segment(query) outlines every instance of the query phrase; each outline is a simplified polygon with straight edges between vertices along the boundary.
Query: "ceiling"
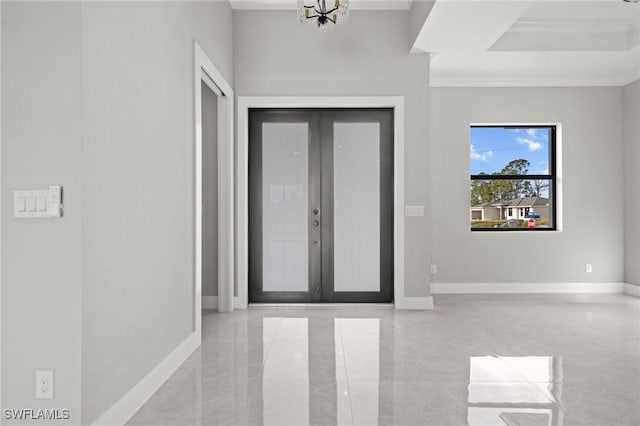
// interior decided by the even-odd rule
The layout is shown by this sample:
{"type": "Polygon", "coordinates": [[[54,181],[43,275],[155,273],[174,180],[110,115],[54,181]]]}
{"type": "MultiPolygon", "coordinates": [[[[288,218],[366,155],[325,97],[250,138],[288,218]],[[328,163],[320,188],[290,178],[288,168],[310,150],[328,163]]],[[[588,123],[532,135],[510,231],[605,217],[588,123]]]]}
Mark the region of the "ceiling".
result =
{"type": "MultiPolygon", "coordinates": [[[[413,4],[412,13],[420,8],[431,9],[410,51],[431,53],[431,70],[430,81],[432,86],[597,86],[624,85],[640,78],[640,3],[627,3],[621,0],[404,0],[349,0],[352,10],[409,10],[413,4]]],[[[295,9],[297,0],[229,0],[234,9],[295,9]]]]}
{"type": "Polygon", "coordinates": [[[588,0],[559,1],[545,0],[529,1],[519,0],[436,0],[411,50],[431,53],[431,86],[588,86],[623,85],[640,78],[640,3],[626,3],[621,0],[592,1],[588,0]]]}
{"type": "MultiPolygon", "coordinates": [[[[413,0],[349,0],[351,10],[408,10],[413,0]]],[[[229,0],[233,9],[295,9],[297,6],[297,0],[229,0]]]]}

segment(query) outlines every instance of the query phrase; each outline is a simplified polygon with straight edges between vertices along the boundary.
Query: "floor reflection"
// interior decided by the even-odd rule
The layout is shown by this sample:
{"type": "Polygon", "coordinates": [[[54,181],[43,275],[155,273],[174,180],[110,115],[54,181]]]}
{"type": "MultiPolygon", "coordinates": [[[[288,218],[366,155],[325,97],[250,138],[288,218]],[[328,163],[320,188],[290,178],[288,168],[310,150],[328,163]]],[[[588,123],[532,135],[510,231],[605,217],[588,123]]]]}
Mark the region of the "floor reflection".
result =
{"type": "Polygon", "coordinates": [[[309,337],[309,320],[304,318],[265,317],[263,321],[263,344],[262,419],[264,425],[303,425],[316,424],[321,420],[327,421],[327,412],[320,412],[321,419],[311,419],[311,407],[318,401],[312,401],[310,395],[312,387],[322,386],[323,379],[327,380],[327,359],[333,358],[329,371],[334,371],[330,381],[335,383],[335,395],[322,402],[324,406],[332,409],[331,413],[335,413],[334,423],[341,425],[373,425],[378,423],[380,329],[380,320],[376,318],[335,318],[333,322],[333,339],[327,339],[324,346],[311,351],[309,337]]]}
{"type": "Polygon", "coordinates": [[[484,425],[505,425],[558,426],[562,425],[561,395],[562,379],[562,359],[558,357],[544,356],[520,357],[484,356],[486,357],[470,357],[470,365],[468,421],[469,426],[484,425]]]}
{"type": "Polygon", "coordinates": [[[306,425],[310,424],[309,397],[309,351],[308,318],[263,318],[263,361],[264,365],[262,389],[264,424],[273,425],[306,425]]]}
{"type": "Polygon", "coordinates": [[[640,417],[640,300],[619,296],[581,296],[577,301],[563,295],[536,301],[497,296],[479,302],[439,299],[435,312],[411,312],[388,309],[254,309],[224,314],[208,312],[203,315],[203,343],[130,421],[129,425],[346,425],[527,426],[594,425],[639,426],[640,417]]]}
{"type": "Polygon", "coordinates": [[[338,424],[351,425],[377,425],[379,414],[380,342],[380,320],[376,318],[353,319],[343,318],[336,318],[334,323],[336,363],[336,381],[342,385],[338,388],[338,400],[343,399],[341,394],[348,396],[349,404],[343,403],[338,405],[338,424]]]}
{"type": "MultiPolygon", "coordinates": [[[[327,338],[325,348],[310,349],[309,318],[264,317],[263,322],[263,346],[262,419],[264,425],[302,425],[317,424],[319,419],[311,419],[311,407],[316,402],[311,397],[312,378],[319,378],[322,369],[327,367],[325,354],[332,352],[335,362],[330,364],[335,373],[335,398],[324,402],[325,407],[331,407],[335,417],[330,419],[339,425],[379,425],[380,371],[380,318],[335,318],[333,322],[333,340],[327,338]]],[[[469,356],[469,372],[467,421],[470,426],[505,425],[562,426],[562,358],[550,356],[492,356],[469,356]]],[[[321,413],[325,422],[327,413],[321,413]]]]}

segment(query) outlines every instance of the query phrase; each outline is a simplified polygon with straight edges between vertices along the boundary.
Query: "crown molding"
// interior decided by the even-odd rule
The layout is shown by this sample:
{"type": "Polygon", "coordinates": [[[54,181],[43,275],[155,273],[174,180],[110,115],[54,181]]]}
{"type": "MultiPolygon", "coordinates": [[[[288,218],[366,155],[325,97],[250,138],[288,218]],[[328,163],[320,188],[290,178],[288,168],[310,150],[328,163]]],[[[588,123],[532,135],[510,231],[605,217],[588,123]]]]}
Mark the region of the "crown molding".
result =
{"type": "Polygon", "coordinates": [[[635,80],[640,80],[640,68],[631,71],[623,74],[620,77],[622,87],[623,86],[631,83],[637,81],[635,80]]]}
{"type": "Polygon", "coordinates": [[[549,33],[576,34],[595,33],[600,34],[604,33],[623,34],[631,30],[632,26],[638,23],[638,18],[627,20],[600,19],[584,20],[520,20],[515,22],[507,32],[520,33],[549,33]]]}
{"type": "Polygon", "coordinates": [[[627,33],[628,47],[631,49],[639,45],[640,45],[640,15],[630,22],[627,33]]]}
{"type": "Polygon", "coordinates": [[[547,78],[525,77],[469,77],[443,76],[431,75],[430,83],[430,87],[585,87],[608,86],[624,86],[640,78],[640,72],[636,70],[632,72],[620,75],[597,77],[559,77],[547,78]]]}

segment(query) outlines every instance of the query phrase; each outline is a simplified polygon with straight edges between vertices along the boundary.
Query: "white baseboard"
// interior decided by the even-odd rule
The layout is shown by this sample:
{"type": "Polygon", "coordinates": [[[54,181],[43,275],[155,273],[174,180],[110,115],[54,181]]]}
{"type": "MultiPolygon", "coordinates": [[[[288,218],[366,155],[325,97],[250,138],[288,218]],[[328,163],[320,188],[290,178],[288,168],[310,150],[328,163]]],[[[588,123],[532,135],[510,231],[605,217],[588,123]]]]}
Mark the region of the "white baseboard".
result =
{"type": "Polygon", "coordinates": [[[623,283],[431,283],[431,294],[470,294],[493,293],[623,293],[625,286],[623,283]]]}
{"type": "Polygon", "coordinates": [[[395,309],[418,310],[433,310],[434,307],[433,302],[433,296],[428,296],[424,297],[403,297],[394,301],[395,309]]]}
{"type": "MultiPolygon", "coordinates": [[[[202,296],[202,304],[201,309],[218,309],[218,297],[216,296],[202,296]]],[[[234,296],[234,309],[242,309],[242,307],[239,307],[239,300],[238,296],[234,296]]]]}
{"type": "Polygon", "coordinates": [[[146,402],[160,387],[182,364],[193,352],[200,344],[201,340],[201,336],[199,332],[194,332],[181,344],[175,349],[141,380],[120,399],[96,420],[91,424],[94,426],[109,426],[124,425],[146,402]]]}
{"type": "Polygon", "coordinates": [[[625,284],[624,285],[624,293],[631,296],[640,297],[640,285],[636,285],[627,283],[625,284]]]}
{"type": "Polygon", "coordinates": [[[218,300],[217,296],[202,296],[202,304],[201,308],[204,309],[218,309],[218,300]]]}

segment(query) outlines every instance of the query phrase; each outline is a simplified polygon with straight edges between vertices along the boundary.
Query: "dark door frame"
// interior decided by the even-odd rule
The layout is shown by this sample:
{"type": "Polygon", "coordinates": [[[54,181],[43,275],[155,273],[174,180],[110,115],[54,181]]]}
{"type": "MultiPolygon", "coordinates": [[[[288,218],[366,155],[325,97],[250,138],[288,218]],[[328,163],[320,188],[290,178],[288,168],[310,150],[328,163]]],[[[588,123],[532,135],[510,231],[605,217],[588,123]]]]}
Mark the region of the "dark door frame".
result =
{"type": "Polygon", "coordinates": [[[249,247],[248,272],[250,302],[377,302],[388,303],[393,301],[395,256],[394,221],[395,198],[394,193],[394,108],[360,108],[356,109],[336,108],[254,108],[248,110],[249,120],[248,179],[249,183],[248,204],[249,247]],[[381,126],[380,163],[380,292],[334,292],[333,271],[333,191],[323,191],[322,188],[333,188],[333,123],[345,123],[350,122],[379,122],[381,126]],[[267,122],[303,122],[309,124],[309,267],[308,292],[264,292],[261,287],[262,279],[262,141],[261,124],[267,122]],[[316,219],[322,225],[316,226],[316,219]]]}

